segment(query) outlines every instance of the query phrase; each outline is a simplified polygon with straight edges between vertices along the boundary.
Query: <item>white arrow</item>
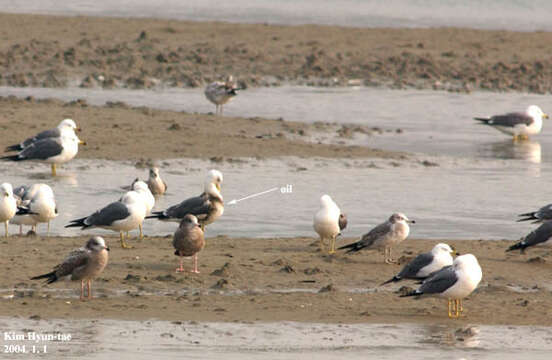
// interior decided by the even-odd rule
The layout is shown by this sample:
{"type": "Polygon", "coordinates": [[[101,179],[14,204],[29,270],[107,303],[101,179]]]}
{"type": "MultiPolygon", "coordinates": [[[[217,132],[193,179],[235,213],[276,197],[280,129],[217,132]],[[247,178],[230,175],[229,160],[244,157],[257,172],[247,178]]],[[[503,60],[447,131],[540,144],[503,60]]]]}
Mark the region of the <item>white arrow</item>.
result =
{"type": "Polygon", "coordinates": [[[233,205],[241,201],[258,196],[271,192],[275,191],[279,189],[280,188],[276,187],[262,192],[250,195],[240,199],[234,199],[229,202],[228,201],[228,205],[233,205]]]}

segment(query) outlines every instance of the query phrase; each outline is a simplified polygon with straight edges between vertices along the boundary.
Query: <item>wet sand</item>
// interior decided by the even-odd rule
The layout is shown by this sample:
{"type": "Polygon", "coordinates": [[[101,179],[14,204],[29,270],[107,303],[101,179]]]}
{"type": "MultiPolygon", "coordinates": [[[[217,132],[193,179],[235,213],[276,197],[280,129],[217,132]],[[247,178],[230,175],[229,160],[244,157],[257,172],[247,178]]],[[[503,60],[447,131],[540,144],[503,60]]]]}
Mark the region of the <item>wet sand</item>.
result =
{"type": "Polygon", "coordinates": [[[341,158],[368,158],[375,157],[393,159],[405,158],[405,153],[373,149],[369,147],[323,144],[312,141],[311,137],[318,133],[329,134],[341,141],[357,133],[370,134],[373,130],[364,126],[341,126],[323,123],[308,124],[288,121],[252,118],[223,117],[206,114],[193,114],[144,108],[132,108],[122,103],[112,103],[105,106],[90,106],[85,101],[79,100],[67,103],[57,100],[18,99],[11,97],[0,97],[1,112],[0,117],[0,128],[2,132],[11,136],[0,136],[0,150],[40,131],[57,126],[63,118],[73,118],[82,129],[78,136],[87,142],[87,146],[80,146],[77,157],[82,158],[117,160],[143,160],[145,166],[151,160],[179,158],[208,158],[216,162],[230,160],[234,157],[254,157],[258,158],[282,156],[341,158]]]}
{"type": "MultiPolygon", "coordinates": [[[[200,274],[175,273],[178,259],[173,255],[170,237],[149,237],[142,241],[130,240],[135,249],[122,250],[114,236],[106,239],[111,247],[109,266],[93,286],[97,298],[83,302],[78,300],[79,283],[63,283],[44,286],[40,282],[28,280],[31,276],[48,272],[68,250],[82,245],[87,237],[12,237],[0,240],[0,267],[5,270],[0,273],[1,300],[0,315],[40,318],[99,318],[137,320],[152,319],[183,321],[290,321],[336,323],[410,323],[431,324],[450,323],[532,325],[552,326],[552,286],[549,275],[551,257],[549,249],[535,249],[522,256],[518,253],[505,254],[504,250],[513,242],[476,240],[448,241],[461,253],[474,253],[479,259],[485,276],[477,291],[464,302],[465,316],[459,320],[449,320],[446,315],[446,300],[434,298],[421,299],[400,298],[396,291],[402,286],[416,286],[407,281],[382,287],[377,286],[397,273],[402,266],[383,264],[381,253],[367,252],[351,256],[339,254],[330,257],[319,252],[314,238],[256,239],[220,237],[207,239],[207,246],[199,256],[200,274]]],[[[437,241],[409,239],[394,253],[404,260],[432,247],[437,241]]],[[[354,239],[340,239],[338,244],[345,244],[354,239]]],[[[186,260],[185,265],[189,269],[192,261],[186,260]]]]}
{"type": "Polygon", "coordinates": [[[421,29],[365,29],[330,26],[279,26],[260,24],[239,24],[141,19],[130,19],[0,14],[0,85],[58,87],[65,86],[151,88],[158,86],[197,87],[231,73],[238,78],[242,86],[272,86],[287,82],[318,85],[357,85],[446,89],[456,91],[476,89],[545,93],[550,92],[552,32],[487,31],[455,28],[421,29]]]}

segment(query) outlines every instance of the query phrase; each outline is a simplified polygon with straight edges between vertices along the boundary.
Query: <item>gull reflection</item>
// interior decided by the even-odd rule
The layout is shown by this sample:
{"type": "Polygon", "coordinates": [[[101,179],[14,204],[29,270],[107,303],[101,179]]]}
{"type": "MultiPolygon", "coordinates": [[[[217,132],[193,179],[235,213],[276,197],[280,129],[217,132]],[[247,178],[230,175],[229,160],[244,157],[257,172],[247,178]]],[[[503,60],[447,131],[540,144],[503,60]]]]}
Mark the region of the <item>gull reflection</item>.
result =
{"type": "Polygon", "coordinates": [[[479,327],[467,325],[465,326],[459,327],[451,325],[430,325],[425,328],[427,336],[422,342],[423,343],[438,344],[436,345],[455,347],[474,348],[480,346],[480,339],[479,335],[480,331],[479,327]]]}
{"type": "Polygon", "coordinates": [[[511,159],[524,160],[529,162],[538,164],[541,163],[541,146],[539,142],[534,140],[522,141],[518,141],[514,142],[510,140],[481,145],[478,151],[482,156],[495,158],[498,159],[511,159]]]}

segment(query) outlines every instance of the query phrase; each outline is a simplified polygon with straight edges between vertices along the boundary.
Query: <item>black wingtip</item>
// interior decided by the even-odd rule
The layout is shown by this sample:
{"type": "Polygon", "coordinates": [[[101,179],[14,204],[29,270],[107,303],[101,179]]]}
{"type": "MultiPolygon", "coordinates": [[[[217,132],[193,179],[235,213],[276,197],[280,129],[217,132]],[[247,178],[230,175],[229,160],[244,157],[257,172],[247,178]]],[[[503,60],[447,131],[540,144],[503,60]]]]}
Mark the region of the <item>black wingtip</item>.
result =
{"type": "Polygon", "coordinates": [[[410,292],[405,294],[401,294],[400,297],[406,297],[419,296],[423,294],[417,291],[419,290],[414,290],[410,292]]]}
{"type": "Polygon", "coordinates": [[[473,119],[477,121],[480,121],[482,125],[483,124],[488,124],[490,120],[489,118],[474,117],[473,119]]]}
{"type": "Polygon", "coordinates": [[[0,157],[0,160],[11,161],[18,161],[23,160],[17,155],[12,155],[8,156],[0,157]]]}
{"type": "Polygon", "coordinates": [[[5,152],[19,151],[23,150],[23,149],[20,144],[15,144],[17,145],[12,145],[5,148],[5,152]]]}
{"type": "Polygon", "coordinates": [[[29,278],[31,279],[29,280],[34,280],[47,279],[46,283],[49,284],[50,284],[58,280],[57,276],[55,273],[55,271],[52,271],[52,272],[45,274],[29,278]]]}
{"type": "Polygon", "coordinates": [[[388,284],[392,282],[397,282],[401,280],[402,279],[396,276],[394,276],[394,277],[380,284],[380,286],[382,286],[388,284]]]}
{"type": "Polygon", "coordinates": [[[519,242],[511,246],[507,249],[506,248],[505,252],[515,251],[513,250],[519,250],[522,252],[524,252],[524,249],[527,247],[523,242],[519,242]]]}

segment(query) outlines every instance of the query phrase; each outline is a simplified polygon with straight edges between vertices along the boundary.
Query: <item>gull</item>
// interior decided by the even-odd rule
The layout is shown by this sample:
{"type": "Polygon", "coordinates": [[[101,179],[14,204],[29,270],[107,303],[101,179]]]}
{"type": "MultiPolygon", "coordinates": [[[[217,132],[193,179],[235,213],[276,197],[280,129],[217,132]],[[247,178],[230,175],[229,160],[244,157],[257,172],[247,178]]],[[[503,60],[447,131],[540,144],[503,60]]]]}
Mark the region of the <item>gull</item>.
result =
{"type": "Polygon", "coordinates": [[[26,139],[20,143],[6,147],[5,152],[14,151],[20,151],[27,147],[31,144],[39,140],[47,138],[58,138],[62,136],[70,135],[74,135],[76,131],[80,131],[80,129],[72,119],[63,119],[56,128],[46,130],[39,133],[32,137],[26,139]]]}
{"type": "Polygon", "coordinates": [[[199,224],[198,220],[194,215],[188,214],[181,220],[179,227],[174,234],[172,245],[175,249],[175,255],[180,257],[180,267],[176,269],[176,272],[184,272],[182,257],[194,256],[194,268],[190,271],[193,273],[199,273],[197,263],[198,254],[203,248],[205,244],[204,234],[199,224]]]}
{"type": "Polygon", "coordinates": [[[323,251],[325,246],[324,240],[328,238],[330,247],[328,253],[331,254],[335,253],[335,244],[336,238],[347,225],[347,219],[345,215],[341,213],[341,211],[335,202],[331,198],[330,196],[325,194],[321,196],[320,201],[321,207],[315,214],[313,220],[313,227],[314,229],[320,237],[320,247],[323,251]]]}
{"type": "Polygon", "coordinates": [[[524,253],[526,248],[534,246],[552,246],[552,222],[547,221],[540,226],[536,229],[528,234],[524,239],[513,245],[509,247],[506,251],[520,250],[521,253],[524,253]]]}
{"type": "Polygon", "coordinates": [[[369,249],[379,249],[384,248],[385,263],[392,263],[396,262],[391,257],[391,248],[405,240],[408,237],[410,229],[408,224],[416,222],[413,220],[409,220],[403,213],[393,213],[386,222],[380,224],[364,235],[362,237],[360,241],[340,247],[339,249],[348,249],[347,253],[356,252],[366,248],[369,249]]]}
{"type": "Polygon", "coordinates": [[[19,207],[15,217],[13,223],[20,225],[31,225],[36,233],[37,224],[42,223],[47,223],[47,234],[49,235],[51,219],[52,220],[59,215],[53,190],[49,185],[40,183],[32,185],[24,195],[27,200],[19,207]]]}
{"type": "Polygon", "coordinates": [[[436,244],[431,251],[420,254],[407,264],[403,268],[399,273],[392,278],[381,284],[384,285],[393,282],[397,282],[403,279],[423,280],[435,272],[446,266],[452,265],[453,261],[452,255],[456,253],[452,247],[444,243],[436,244]]]}
{"type": "Polygon", "coordinates": [[[44,138],[33,142],[19,152],[18,154],[1,157],[0,159],[5,160],[18,162],[21,161],[41,161],[51,164],[52,176],[56,176],[56,164],[59,164],[67,162],[74,158],[78,152],[78,144],[86,144],[81,140],[74,134],[64,135],[58,138],[50,137],[44,138]]]}
{"type": "Polygon", "coordinates": [[[86,242],[84,247],[71,251],[61,264],[55,266],[52,272],[30,278],[32,280],[47,279],[46,283],[49,284],[57,281],[62,278],[66,280],[76,281],[81,280],[81,292],[80,299],[84,301],[84,281],[87,281],[87,295],[88,299],[92,299],[91,288],[91,280],[97,277],[104,269],[108,262],[108,251],[111,250],[107,247],[103,238],[99,236],[94,236],[86,242]]]}
{"type": "MultiPolygon", "coordinates": [[[[150,215],[151,211],[155,204],[155,199],[148,186],[145,182],[141,181],[138,178],[132,183],[131,190],[136,191],[142,198],[144,202],[146,209],[146,216],[150,215]]],[[[139,224],[139,238],[143,240],[143,222],[139,224]]]]}
{"type": "Polygon", "coordinates": [[[518,216],[523,218],[517,220],[518,222],[534,220],[533,223],[539,223],[548,221],[552,220],[552,204],[548,204],[533,212],[530,212],[518,215],[518,216]]]}
{"type": "Polygon", "coordinates": [[[4,183],[0,185],[0,222],[3,222],[5,225],[5,235],[6,239],[9,235],[8,226],[10,220],[15,216],[17,209],[17,205],[15,197],[14,197],[12,185],[9,183],[4,183]]]}
{"type": "Polygon", "coordinates": [[[183,219],[185,215],[190,214],[196,216],[200,224],[202,231],[205,231],[205,226],[213,222],[224,213],[224,209],[223,198],[221,194],[221,185],[223,181],[223,176],[221,172],[217,170],[210,170],[207,175],[204,185],[204,191],[201,195],[187,199],[179,204],[170,207],[163,211],[153,212],[153,215],[146,218],[155,218],[164,221],[170,221],[179,222],[183,219]]]}
{"type": "Polygon", "coordinates": [[[81,227],[82,230],[96,227],[120,232],[121,248],[133,248],[125,242],[123,231],[127,232],[137,228],[144,220],[146,212],[146,207],[142,196],[135,191],[129,191],[119,201],[113,202],[101,209],[86,217],[74,220],[71,220],[70,224],[66,225],[65,228],[74,227],[81,227]]]}
{"type": "Polygon", "coordinates": [[[21,236],[23,235],[22,230],[23,225],[27,225],[32,227],[32,231],[36,232],[35,228],[37,223],[28,212],[24,215],[24,210],[29,208],[28,207],[32,198],[38,189],[39,188],[33,188],[35,192],[34,193],[30,191],[32,187],[23,185],[14,189],[13,193],[17,203],[18,209],[22,208],[20,213],[15,215],[10,222],[12,224],[19,225],[20,229],[19,234],[21,236]]]}
{"type": "Polygon", "coordinates": [[[237,87],[234,81],[232,76],[228,76],[227,80],[225,82],[217,81],[210,83],[206,88],[204,92],[207,99],[216,105],[216,115],[223,115],[223,105],[230,101],[237,95],[237,91],[242,89],[237,87]]]}
{"type": "Polygon", "coordinates": [[[475,117],[474,119],[481,122],[481,124],[490,126],[505,134],[512,135],[514,140],[522,139],[526,140],[531,135],[539,134],[541,131],[543,123],[543,119],[547,119],[549,116],[542,111],[537,105],[532,105],[527,108],[525,112],[509,113],[502,115],[496,115],[489,117],[475,117]]]}
{"type": "Polygon", "coordinates": [[[469,295],[476,289],[482,278],[482,270],[475,256],[471,254],[465,254],[457,257],[454,261],[452,266],[448,266],[443,268],[424,280],[421,286],[417,289],[407,294],[402,295],[400,297],[430,295],[437,295],[448,299],[448,314],[449,318],[458,318],[463,310],[461,300],[469,295]]]}
{"type": "Polygon", "coordinates": [[[154,167],[149,169],[149,177],[147,183],[148,186],[150,190],[153,195],[162,195],[166,192],[167,188],[167,187],[166,183],[162,180],[159,174],[159,169],[156,167],[154,167]]]}

